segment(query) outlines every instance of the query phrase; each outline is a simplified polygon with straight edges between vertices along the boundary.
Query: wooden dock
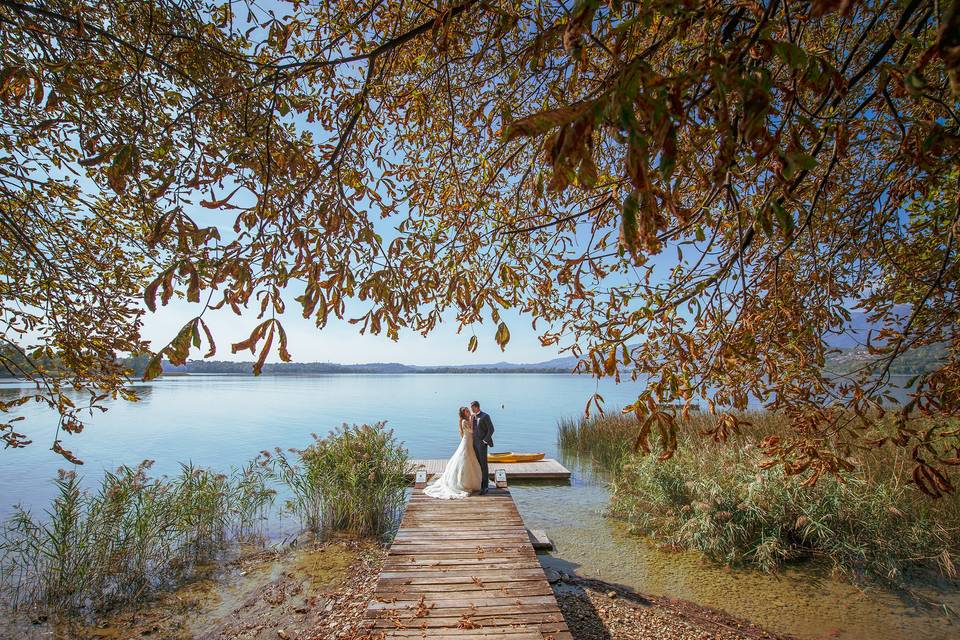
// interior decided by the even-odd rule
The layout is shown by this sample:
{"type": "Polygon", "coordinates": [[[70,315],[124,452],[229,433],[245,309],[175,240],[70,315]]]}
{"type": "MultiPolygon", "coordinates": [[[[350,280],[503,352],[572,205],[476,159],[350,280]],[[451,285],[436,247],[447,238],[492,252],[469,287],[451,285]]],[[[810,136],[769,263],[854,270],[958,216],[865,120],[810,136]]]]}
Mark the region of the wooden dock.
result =
{"type": "Polygon", "coordinates": [[[537,559],[523,522],[509,490],[491,488],[488,495],[456,500],[440,500],[431,498],[418,489],[414,491],[379,578],[375,594],[366,612],[374,637],[382,633],[384,638],[426,638],[436,640],[572,640],[551,588],[537,559]]]}
{"type": "MultiPolygon", "coordinates": [[[[556,460],[548,458],[537,462],[515,463],[488,463],[491,478],[495,475],[496,470],[501,469],[505,470],[509,481],[528,479],[535,479],[568,480],[571,476],[571,472],[556,460]]],[[[447,459],[416,459],[410,461],[410,469],[408,473],[408,478],[413,479],[417,469],[422,468],[426,469],[428,479],[442,473],[447,463],[447,459]]]]}

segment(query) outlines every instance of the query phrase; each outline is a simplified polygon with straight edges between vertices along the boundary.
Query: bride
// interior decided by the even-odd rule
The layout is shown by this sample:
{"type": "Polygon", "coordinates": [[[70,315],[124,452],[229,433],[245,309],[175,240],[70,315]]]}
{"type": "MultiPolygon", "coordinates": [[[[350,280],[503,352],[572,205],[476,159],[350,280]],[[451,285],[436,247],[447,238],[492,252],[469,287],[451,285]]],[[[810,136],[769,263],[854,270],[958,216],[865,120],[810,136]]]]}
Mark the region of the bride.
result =
{"type": "Polygon", "coordinates": [[[424,494],[441,499],[457,499],[469,497],[470,492],[479,490],[481,486],[482,472],[473,445],[473,430],[469,410],[462,406],[459,410],[459,431],[461,438],[460,443],[456,451],[447,463],[443,473],[432,481],[424,490],[424,494]]]}

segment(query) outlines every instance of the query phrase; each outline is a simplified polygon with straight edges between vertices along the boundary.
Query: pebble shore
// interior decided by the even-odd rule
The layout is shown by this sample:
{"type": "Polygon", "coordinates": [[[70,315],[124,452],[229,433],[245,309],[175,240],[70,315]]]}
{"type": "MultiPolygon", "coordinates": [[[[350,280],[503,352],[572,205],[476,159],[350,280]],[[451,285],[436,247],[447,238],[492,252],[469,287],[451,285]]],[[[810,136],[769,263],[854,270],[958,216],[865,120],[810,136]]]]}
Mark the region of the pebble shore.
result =
{"type": "Polygon", "coordinates": [[[600,581],[561,574],[548,570],[558,603],[570,630],[576,640],[731,640],[736,639],[759,640],[789,640],[789,636],[773,634],[747,621],[735,618],[725,613],[686,601],[660,597],[645,596],[624,588],[600,581]]]}

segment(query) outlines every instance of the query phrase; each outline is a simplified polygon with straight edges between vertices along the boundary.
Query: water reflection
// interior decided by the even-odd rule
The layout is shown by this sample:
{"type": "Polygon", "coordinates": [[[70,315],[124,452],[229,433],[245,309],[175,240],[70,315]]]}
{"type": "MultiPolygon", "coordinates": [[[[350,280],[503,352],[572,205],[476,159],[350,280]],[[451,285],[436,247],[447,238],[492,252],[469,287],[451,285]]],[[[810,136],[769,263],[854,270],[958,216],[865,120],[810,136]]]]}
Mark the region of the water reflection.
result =
{"type": "MultiPolygon", "coordinates": [[[[32,383],[20,380],[0,379],[0,399],[11,400],[27,395],[33,396],[37,394],[37,387],[32,383]]],[[[153,385],[146,383],[136,383],[128,386],[137,396],[139,402],[147,402],[151,397],[154,389],[153,385]]],[[[63,394],[79,405],[87,404],[91,395],[87,392],[79,392],[71,388],[63,390],[63,394]]],[[[127,402],[124,400],[108,398],[101,402],[107,407],[113,404],[127,402]]]]}

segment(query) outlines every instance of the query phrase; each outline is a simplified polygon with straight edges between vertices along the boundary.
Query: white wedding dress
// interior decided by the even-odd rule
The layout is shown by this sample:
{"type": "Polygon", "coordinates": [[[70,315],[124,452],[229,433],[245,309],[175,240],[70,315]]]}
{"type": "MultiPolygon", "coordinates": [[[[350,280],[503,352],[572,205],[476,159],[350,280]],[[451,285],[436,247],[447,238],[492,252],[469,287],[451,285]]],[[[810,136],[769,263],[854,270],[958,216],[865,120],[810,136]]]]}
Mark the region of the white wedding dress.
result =
{"type": "Polygon", "coordinates": [[[463,420],[460,425],[461,437],[459,446],[447,463],[443,473],[432,481],[424,490],[424,494],[440,499],[459,499],[468,497],[472,491],[477,491],[481,488],[482,472],[473,445],[473,430],[468,420],[463,420]]]}

